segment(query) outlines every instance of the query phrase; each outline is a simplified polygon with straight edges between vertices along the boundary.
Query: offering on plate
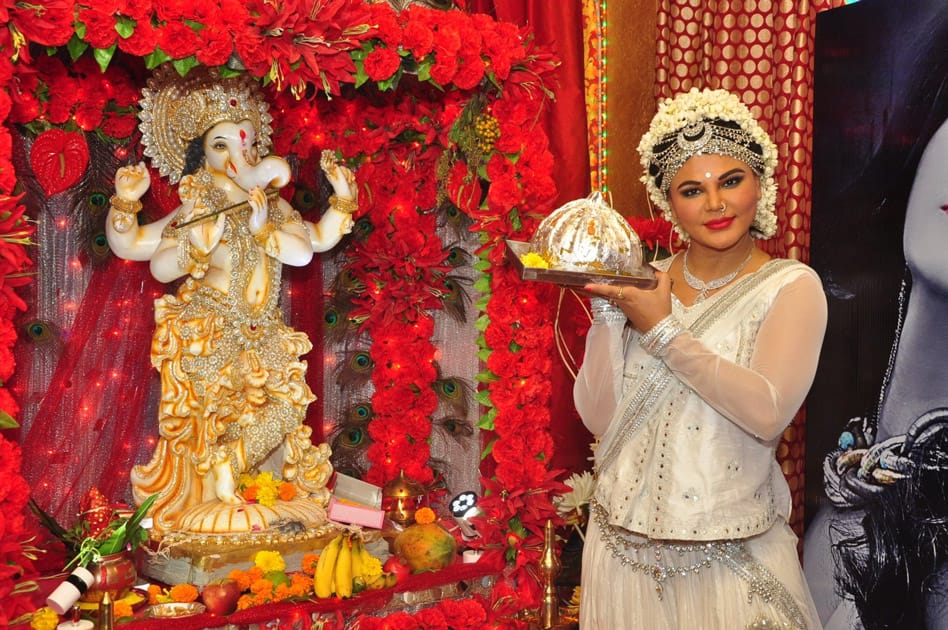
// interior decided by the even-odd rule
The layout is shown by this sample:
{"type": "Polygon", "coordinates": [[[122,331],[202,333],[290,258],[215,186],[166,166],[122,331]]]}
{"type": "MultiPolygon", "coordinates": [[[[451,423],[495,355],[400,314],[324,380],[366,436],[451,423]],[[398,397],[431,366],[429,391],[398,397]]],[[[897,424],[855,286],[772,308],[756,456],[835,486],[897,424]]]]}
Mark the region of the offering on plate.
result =
{"type": "Polygon", "coordinates": [[[568,202],[543,219],[529,242],[507,241],[507,245],[520,271],[522,279],[538,280],[573,286],[594,282],[606,283],[615,282],[640,285],[646,288],[656,286],[654,272],[649,265],[643,265],[643,251],[641,240],[624,217],[607,203],[600,192],[594,192],[589,197],[568,202]]]}
{"type": "Polygon", "coordinates": [[[641,268],[643,257],[641,241],[628,222],[622,215],[606,203],[601,193],[595,191],[589,197],[568,202],[542,220],[530,241],[530,252],[536,254],[548,263],[549,268],[569,271],[623,274],[634,274],[641,268]]]}

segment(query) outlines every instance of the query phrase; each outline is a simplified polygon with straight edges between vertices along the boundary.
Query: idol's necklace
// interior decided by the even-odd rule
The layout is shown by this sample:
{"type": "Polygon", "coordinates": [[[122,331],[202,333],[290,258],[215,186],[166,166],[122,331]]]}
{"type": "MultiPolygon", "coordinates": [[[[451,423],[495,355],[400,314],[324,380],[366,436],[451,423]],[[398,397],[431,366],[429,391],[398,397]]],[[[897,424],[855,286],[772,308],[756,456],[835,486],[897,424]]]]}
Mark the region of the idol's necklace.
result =
{"type": "Polygon", "coordinates": [[[689,271],[687,261],[689,250],[685,251],[683,259],[683,272],[686,283],[693,289],[699,291],[693,303],[696,304],[704,300],[709,292],[720,288],[726,285],[736,278],[737,276],[750,261],[754,251],[753,246],[746,257],[743,261],[735,270],[728,274],[719,278],[705,282],[696,277],[689,271]]]}

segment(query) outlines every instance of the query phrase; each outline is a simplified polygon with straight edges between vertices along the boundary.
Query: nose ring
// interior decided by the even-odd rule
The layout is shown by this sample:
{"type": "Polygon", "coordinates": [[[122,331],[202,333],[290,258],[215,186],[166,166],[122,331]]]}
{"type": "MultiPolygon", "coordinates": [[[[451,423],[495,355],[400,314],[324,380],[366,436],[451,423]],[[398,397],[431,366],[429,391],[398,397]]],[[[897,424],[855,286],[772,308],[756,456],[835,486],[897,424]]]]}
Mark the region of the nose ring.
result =
{"type": "Polygon", "coordinates": [[[722,202],[722,204],[720,208],[718,210],[722,215],[724,214],[727,208],[726,202],[722,202]]]}

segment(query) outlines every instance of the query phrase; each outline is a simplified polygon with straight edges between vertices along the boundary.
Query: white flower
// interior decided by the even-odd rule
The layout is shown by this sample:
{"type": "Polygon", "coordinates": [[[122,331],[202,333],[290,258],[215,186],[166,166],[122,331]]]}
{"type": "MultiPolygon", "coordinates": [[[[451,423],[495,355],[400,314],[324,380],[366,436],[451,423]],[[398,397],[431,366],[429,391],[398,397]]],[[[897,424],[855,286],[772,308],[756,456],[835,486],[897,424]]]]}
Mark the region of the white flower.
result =
{"type": "Polygon", "coordinates": [[[593,496],[595,488],[595,480],[589,471],[578,474],[575,473],[563,482],[572,489],[571,491],[562,495],[556,496],[553,500],[559,514],[564,517],[581,510],[586,505],[587,505],[593,496]]]}

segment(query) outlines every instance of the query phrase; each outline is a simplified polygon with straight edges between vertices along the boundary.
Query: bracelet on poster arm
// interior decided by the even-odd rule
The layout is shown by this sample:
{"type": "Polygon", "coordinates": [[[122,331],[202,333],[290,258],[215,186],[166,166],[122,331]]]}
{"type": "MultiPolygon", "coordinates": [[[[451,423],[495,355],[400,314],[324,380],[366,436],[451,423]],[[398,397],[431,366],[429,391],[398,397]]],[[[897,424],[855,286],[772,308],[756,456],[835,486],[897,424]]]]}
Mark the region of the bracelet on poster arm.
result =
{"type": "Polygon", "coordinates": [[[628,318],[614,302],[605,298],[596,297],[590,299],[590,307],[593,317],[593,321],[602,323],[611,322],[624,321],[628,318]]]}
{"type": "Polygon", "coordinates": [[[656,357],[660,357],[664,355],[667,347],[675,337],[684,332],[684,328],[674,315],[670,314],[663,319],[642,335],[639,342],[642,347],[651,355],[656,357]]]}
{"type": "Polygon", "coordinates": [[[330,196],[329,201],[330,207],[334,208],[338,211],[347,214],[352,214],[359,210],[358,199],[353,199],[341,198],[334,194],[330,196]]]}

